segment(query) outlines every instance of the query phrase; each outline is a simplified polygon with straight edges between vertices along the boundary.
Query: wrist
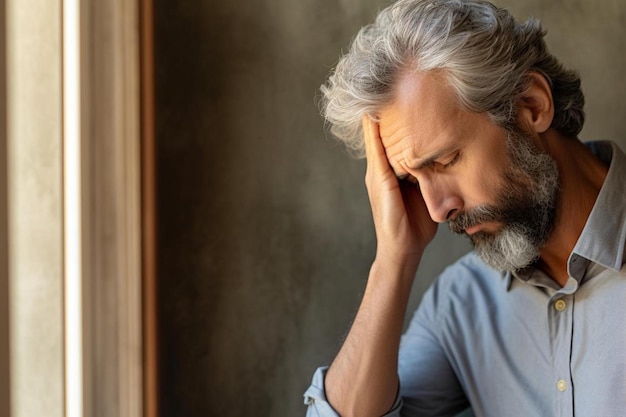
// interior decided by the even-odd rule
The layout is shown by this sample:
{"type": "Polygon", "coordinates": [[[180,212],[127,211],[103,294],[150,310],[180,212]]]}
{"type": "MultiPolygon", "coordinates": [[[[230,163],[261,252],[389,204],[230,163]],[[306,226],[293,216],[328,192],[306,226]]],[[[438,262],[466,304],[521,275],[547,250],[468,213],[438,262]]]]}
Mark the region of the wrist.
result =
{"type": "Polygon", "coordinates": [[[373,268],[379,269],[385,271],[387,275],[393,275],[412,282],[420,262],[423,250],[418,250],[407,253],[400,253],[396,251],[388,251],[378,248],[375,259],[373,263],[373,268]]]}
{"type": "Polygon", "coordinates": [[[425,245],[410,245],[382,244],[379,240],[376,250],[376,260],[389,265],[390,266],[396,265],[396,267],[417,268],[420,262],[422,256],[425,249],[425,245]]]}

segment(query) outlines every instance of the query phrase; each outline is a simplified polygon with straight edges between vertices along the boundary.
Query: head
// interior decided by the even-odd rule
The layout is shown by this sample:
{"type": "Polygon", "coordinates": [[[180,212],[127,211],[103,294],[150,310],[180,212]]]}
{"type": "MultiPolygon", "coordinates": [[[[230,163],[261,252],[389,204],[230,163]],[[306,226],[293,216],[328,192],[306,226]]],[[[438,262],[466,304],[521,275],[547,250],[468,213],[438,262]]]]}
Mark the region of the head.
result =
{"type": "Polygon", "coordinates": [[[486,1],[444,0],[399,0],[379,13],[374,23],[363,27],[354,40],[349,50],[340,60],[326,83],[321,88],[323,95],[321,103],[322,112],[330,126],[331,133],[344,142],[356,156],[364,157],[364,145],[361,121],[364,115],[377,116],[382,108],[394,101],[394,89],[404,71],[443,72],[459,103],[467,111],[486,114],[494,123],[508,130],[516,128],[517,103],[528,82],[528,74],[534,72],[543,75],[551,87],[555,110],[551,127],[568,136],[576,136],[582,128],[584,120],[584,98],[580,86],[580,79],[576,72],[565,69],[547,49],[544,40],[545,32],[538,21],[531,18],[520,25],[507,10],[498,8],[486,1]]]}
{"type": "Polygon", "coordinates": [[[410,177],[419,186],[434,221],[449,221],[453,231],[470,235],[480,256],[494,268],[502,270],[520,269],[536,259],[552,228],[558,188],[558,171],[555,162],[536,144],[537,132],[553,129],[565,136],[576,136],[583,126],[583,100],[578,74],[567,70],[547,51],[543,38],[545,34],[536,20],[531,19],[523,24],[517,23],[509,13],[486,2],[452,0],[400,1],[380,13],[374,24],[363,28],[322,89],[324,114],[331,126],[331,131],[359,156],[364,152],[360,119],[366,114],[379,121],[381,136],[390,164],[400,178],[410,177]],[[539,91],[538,99],[551,108],[535,126],[519,114],[526,114],[528,97],[539,91]],[[423,162],[428,154],[438,156],[427,164],[423,162]]]}

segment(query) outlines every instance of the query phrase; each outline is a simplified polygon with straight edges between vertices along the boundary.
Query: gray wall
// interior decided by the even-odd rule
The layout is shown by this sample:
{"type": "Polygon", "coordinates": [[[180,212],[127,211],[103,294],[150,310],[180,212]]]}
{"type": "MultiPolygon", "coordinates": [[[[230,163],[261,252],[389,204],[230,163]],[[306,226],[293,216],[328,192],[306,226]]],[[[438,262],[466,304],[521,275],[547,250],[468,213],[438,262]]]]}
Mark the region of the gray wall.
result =
{"type": "MultiPolygon", "coordinates": [[[[317,89],[350,39],[387,2],[374,0],[262,0],[238,2],[174,1],[156,0],[156,102],[158,161],[160,400],[161,416],[303,416],[302,395],[316,366],[331,362],[357,308],[376,245],[363,180],[364,162],[350,159],[342,147],[326,137],[315,101],[317,89]]],[[[582,138],[613,138],[626,145],[624,86],[626,7],[616,1],[572,0],[564,1],[501,1],[522,18],[534,12],[549,30],[548,42],[559,57],[582,72],[589,119],[582,138]]],[[[424,289],[443,267],[469,248],[463,239],[450,236],[443,228],[428,253],[414,288],[410,310],[416,306],[424,289]]]]}

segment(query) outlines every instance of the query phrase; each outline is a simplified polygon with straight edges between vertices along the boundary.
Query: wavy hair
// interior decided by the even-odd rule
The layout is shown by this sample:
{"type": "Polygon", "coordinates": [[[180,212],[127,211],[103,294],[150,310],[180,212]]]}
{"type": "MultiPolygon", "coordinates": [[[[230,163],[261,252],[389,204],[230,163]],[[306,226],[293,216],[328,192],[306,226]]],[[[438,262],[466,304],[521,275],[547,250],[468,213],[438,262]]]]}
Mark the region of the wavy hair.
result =
{"type": "Polygon", "coordinates": [[[449,84],[455,92],[462,108],[468,111],[487,114],[493,122],[509,130],[517,125],[517,102],[527,86],[529,71],[536,71],[544,76],[552,89],[555,111],[552,127],[568,136],[576,136],[582,128],[584,121],[584,98],[578,73],[565,68],[547,49],[544,39],[545,33],[538,20],[531,18],[520,25],[507,10],[499,8],[486,1],[474,0],[399,0],[379,13],[375,22],[362,28],[354,39],[348,52],[342,56],[325,84],[321,86],[321,112],[330,126],[331,133],[344,142],[357,158],[365,155],[361,122],[364,114],[375,115],[385,106],[392,102],[395,83],[403,71],[443,71],[449,84]]]}

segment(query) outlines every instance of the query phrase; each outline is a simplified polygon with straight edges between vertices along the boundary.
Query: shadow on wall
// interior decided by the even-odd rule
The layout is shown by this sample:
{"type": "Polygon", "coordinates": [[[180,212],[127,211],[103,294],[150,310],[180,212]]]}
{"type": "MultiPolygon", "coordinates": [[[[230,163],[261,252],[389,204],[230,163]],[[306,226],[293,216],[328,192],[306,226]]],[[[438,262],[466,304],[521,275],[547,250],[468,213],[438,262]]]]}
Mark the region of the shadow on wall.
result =
{"type": "Polygon", "coordinates": [[[344,3],[328,2],[324,7],[313,1],[285,2],[259,1],[253,4],[156,1],[156,106],[158,161],[159,295],[160,409],[165,416],[226,415],[292,415],[303,412],[302,397],[316,363],[329,361],[354,310],[373,251],[373,236],[362,178],[364,163],[351,160],[339,145],[326,138],[314,98],[321,83],[356,27],[373,15],[375,4],[348,13],[344,3]]]}

